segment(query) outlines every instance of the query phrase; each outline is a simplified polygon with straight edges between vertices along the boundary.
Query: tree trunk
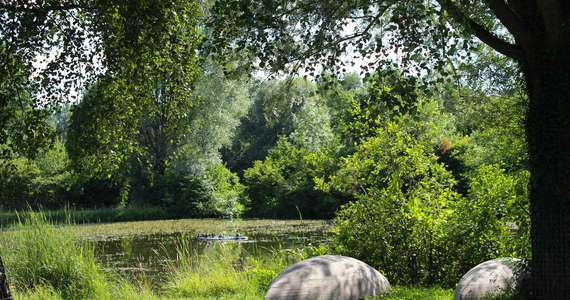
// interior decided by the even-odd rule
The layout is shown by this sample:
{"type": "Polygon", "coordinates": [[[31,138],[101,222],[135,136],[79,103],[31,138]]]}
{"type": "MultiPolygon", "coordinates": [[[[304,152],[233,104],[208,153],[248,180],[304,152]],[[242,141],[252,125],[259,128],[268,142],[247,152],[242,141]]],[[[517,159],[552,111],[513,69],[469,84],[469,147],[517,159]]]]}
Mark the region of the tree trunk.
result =
{"type": "Polygon", "coordinates": [[[539,45],[532,53],[527,52],[523,66],[527,82],[529,101],[527,116],[527,137],[528,141],[531,179],[530,186],[532,263],[531,261],[530,299],[570,299],[570,56],[570,47],[554,50],[539,45]]]}
{"type": "Polygon", "coordinates": [[[12,298],[9,290],[9,286],[7,280],[3,263],[1,257],[0,258],[0,300],[11,300],[12,298]]]}

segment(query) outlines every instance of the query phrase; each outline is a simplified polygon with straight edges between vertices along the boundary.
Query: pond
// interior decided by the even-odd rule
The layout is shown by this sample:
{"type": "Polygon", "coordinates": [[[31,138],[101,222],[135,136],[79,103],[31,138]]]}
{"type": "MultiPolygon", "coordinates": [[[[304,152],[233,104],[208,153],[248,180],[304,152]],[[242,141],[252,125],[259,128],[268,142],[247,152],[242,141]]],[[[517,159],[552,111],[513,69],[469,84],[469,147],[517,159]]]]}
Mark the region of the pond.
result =
{"type": "Polygon", "coordinates": [[[198,255],[211,248],[221,244],[230,244],[234,247],[238,247],[242,256],[252,256],[258,258],[262,256],[270,256],[274,251],[304,247],[308,245],[317,245],[330,240],[331,236],[329,223],[325,221],[243,220],[233,221],[229,220],[195,219],[188,220],[176,220],[132,222],[78,226],[77,231],[80,236],[92,242],[95,247],[96,255],[105,268],[130,277],[137,277],[142,276],[156,283],[165,277],[169,271],[168,266],[173,263],[182,244],[189,248],[191,254],[198,255]],[[248,236],[248,241],[198,241],[197,237],[198,233],[248,236]]]}

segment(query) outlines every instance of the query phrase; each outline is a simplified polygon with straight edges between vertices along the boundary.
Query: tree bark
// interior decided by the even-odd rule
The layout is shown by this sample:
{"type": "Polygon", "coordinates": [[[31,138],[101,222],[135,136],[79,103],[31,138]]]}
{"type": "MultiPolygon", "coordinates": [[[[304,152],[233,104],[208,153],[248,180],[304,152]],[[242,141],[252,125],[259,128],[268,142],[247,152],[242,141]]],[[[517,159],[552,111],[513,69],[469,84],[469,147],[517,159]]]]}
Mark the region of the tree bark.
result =
{"type": "Polygon", "coordinates": [[[1,257],[0,258],[0,300],[10,300],[12,299],[7,280],[3,263],[1,257]]]}
{"type": "Polygon", "coordinates": [[[529,99],[526,128],[529,152],[531,178],[530,183],[531,226],[532,259],[531,264],[530,299],[570,299],[570,56],[570,47],[554,49],[548,46],[538,45],[532,49],[525,51],[525,60],[522,64],[527,83],[529,99]]]}

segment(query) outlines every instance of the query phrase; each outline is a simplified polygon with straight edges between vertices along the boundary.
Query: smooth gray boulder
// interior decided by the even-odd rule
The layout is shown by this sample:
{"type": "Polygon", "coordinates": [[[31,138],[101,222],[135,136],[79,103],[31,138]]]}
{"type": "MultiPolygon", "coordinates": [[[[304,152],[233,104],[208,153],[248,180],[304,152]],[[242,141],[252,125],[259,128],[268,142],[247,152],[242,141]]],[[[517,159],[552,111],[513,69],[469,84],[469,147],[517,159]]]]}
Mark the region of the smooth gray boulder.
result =
{"type": "Polygon", "coordinates": [[[315,300],[336,299],[340,300],[349,299],[361,299],[367,296],[375,296],[388,293],[390,289],[390,285],[387,279],[376,270],[364,262],[350,257],[326,255],[311,258],[292,265],[280,274],[271,284],[265,296],[265,300],[315,300]]]}
{"type": "Polygon", "coordinates": [[[523,265],[523,260],[512,258],[500,258],[483,262],[470,270],[461,278],[454,292],[454,300],[476,300],[483,299],[495,296],[501,293],[515,290],[525,274],[522,269],[523,265]]]}

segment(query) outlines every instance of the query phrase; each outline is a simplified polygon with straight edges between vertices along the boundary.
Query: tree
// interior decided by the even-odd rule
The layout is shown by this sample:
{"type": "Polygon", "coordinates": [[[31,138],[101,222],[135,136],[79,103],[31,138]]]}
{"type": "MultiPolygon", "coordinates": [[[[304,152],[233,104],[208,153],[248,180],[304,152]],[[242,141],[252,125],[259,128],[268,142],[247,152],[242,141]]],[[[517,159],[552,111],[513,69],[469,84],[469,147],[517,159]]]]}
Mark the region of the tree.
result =
{"type": "MultiPolygon", "coordinates": [[[[500,53],[518,62],[524,75],[529,102],[526,114],[526,131],[529,148],[529,166],[531,174],[530,194],[532,218],[532,297],[538,299],[561,299],[570,296],[570,191],[570,117],[570,57],[567,53],[570,47],[570,27],[566,25],[570,11],[570,2],[558,0],[519,0],[506,2],[502,0],[470,0],[346,1],[318,0],[276,1],[231,0],[216,2],[207,24],[217,26],[210,45],[227,53],[234,52],[235,47],[247,48],[259,56],[259,66],[278,70],[290,65],[299,66],[298,62],[307,58],[314,63],[329,62],[333,65],[351,45],[374,61],[371,66],[363,65],[365,71],[395,54],[406,54],[399,57],[407,65],[410,72],[445,68],[449,55],[468,56],[471,41],[464,36],[474,36],[500,53]],[[351,23],[355,31],[343,30],[351,23]]],[[[140,1],[82,0],[29,2],[12,0],[0,3],[0,34],[11,48],[23,52],[29,68],[37,56],[56,46],[63,49],[41,74],[44,85],[56,90],[63,88],[58,84],[62,78],[78,81],[85,76],[81,68],[66,61],[84,62],[94,68],[93,57],[101,48],[87,46],[89,41],[98,41],[101,33],[105,46],[103,65],[109,72],[120,71],[123,61],[133,62],[149,49],[141,44],[156,45],[167,42],[171,27],[160,27],[165,20],[195,19],[194,14],[184,14],[184,1],[140,1]],[[117,20],[123,21],[121,35],[108,35],[108,25],[117,20]],[[144,25],[154,28],[147,35],[139,35],[137,30],[144,25]],[[105,42],[109,36],[117,37],[124,42],[119,44],[105,42]],[[165,10],[170,14],[156,14],[165,10]],[[163,40],[153,37],[168,37],[163,40]]],[[[62,93],[49,93],[52,98],[58,99],[62,93]]],[[[166,56],[178,59],[178,54],[166,56]]],[[[309,66],[309,71],[314,72],[314,66],[309,66]]]]}
{"type": "Polygon", "coordinates": [[[24,65],[22,56],[8,48],[4,43],[0,42],[0,159],[4,160],[16,156],[26,156],[32,158],[42,149],[48,148],[54,141],[55,133],[48,123],[48,110],[34,106],[32,94],[33,89],[32,84],[29,79],[29,74],[24,65]]]}
{"type": "Polygon", "coordinates": [[[526,0],[512,1],[496,0],[374,1],[343,1],[317,0],[279,1],[236,1],[217,1],[209,23],[218,27],[215,45],[231,50],[242,47],[257,53],[260,60],[260,66],[276,70],[288,67],[299,69],[301,60],[307,62],[306,69],[312,71],[320,62],[327,62],[342,70],[342,54],[351,47],[373,62],[363,67],[364,71],[382,62],[393,61],[394,54],[401,54],[398,58],[409,71],[421,74],[422,70],[438,69],[449,72],[449,59],[452,54],[465,60],[469,56],[475,37],[503,55],[517,62],[524,76],[529,103],[526,113],[526,132],[529,149],[529,167],[531,175],[530,191],[532,230],[532,282],[530,297],[537,299],[561,299],[570,297],[570,190],[570,96],[570,27],[566,26],[570,13],[570,5],[567,1],[549,0],[540,1],[526,0]],[[355,30],[344,30],[350,24],[355,30]]]}
{"type": "Polygon", "coordinates": [[[235,80],[227,79],[219,67],[209,63],[204,67],[205,71],[196,83],[194,91],[194,98],[195,104],[191,112],[191,117],[188,124],[191,130],[184,137],[183,144],[177,152],[175,164],[187,172],[191,169],[203,168],[207,165],[221,162],[220,151],[223,147],[230,146],[241,120],[247,113],[251,103],[249,95],[247,78],[242,78],[235,80]]]}
{"type": "MultiPolygon", "coordinates": [[[[224,159],[232,170],[241,174],[246,168],[250,167],[253,161],[264,159],[268,153],[277,143],[279,136],[289,136],[302,121],[302,114],[307,115],[306,109],[307,103],[321,100],[317,95],[317,87],[311,82],[302,78],[292,78],[288,80],[275,80],[264,83],[252,93],[253,102],[247,116],[242,121],[232,145],[223,151],[224,159]]],[[[322,110],[325,107],[314,107],[322,110]]],[[[299,136],[303,132],[297,132],[299,136]]]]}

